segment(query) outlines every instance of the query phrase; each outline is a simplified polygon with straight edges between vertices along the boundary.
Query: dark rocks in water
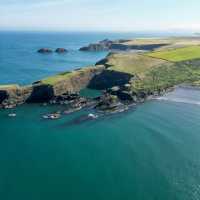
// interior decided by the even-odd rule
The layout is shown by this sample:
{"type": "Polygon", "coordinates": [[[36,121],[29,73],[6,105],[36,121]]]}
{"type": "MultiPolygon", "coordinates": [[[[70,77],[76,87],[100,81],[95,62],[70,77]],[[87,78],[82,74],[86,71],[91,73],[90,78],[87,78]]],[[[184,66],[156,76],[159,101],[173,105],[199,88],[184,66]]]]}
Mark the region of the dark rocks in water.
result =
{"type": "Polygon", "coordinates": [[[125,101],[134,101],[134,99],[132,93],[128,91],[125,91],[121,90],[123,91],[120,90],[117,95],[120,100],[125,101]]]}
{"type": "Polygon", "coordinates": [[[80,98],[79,94],[77,93],[67,93],[57,96],[53,97],[50,101],[51,104],[68,104],[68,103],[76,100],[80,98]]]}
{"type": "Polygon", "coordinates": [[[120,102],[117,96],[111,95],[108,93],[106,93],[98,99],[98,102],[96,106],[95,107],[96,110],[99,111],[104,112],[102,113],[112,114],[120,112],[122,112],[128,109],[128,107],[120,102]]]}
{"type": "Polygon", "coordinates": [[[65,94],[53,97],[50,101],[49,103],[52,104],[65,105],[65,112],[64,110],[63,114],[69,114],[77,111],[85,107],[89,107],[94,106],[96,102],[94,100],[85,98],[80,96],[78,93],[65,93],[65,94]]]}
{"type": "MultiPolygon", "coordinates": [[[[53,50],[48,48],[42,48],[40,49],[36,52],[44,54],[53,53],[53,50]]],[[[63,48],[58,48],[54,51],[57,53],[66,53],[69,51],[67,49],[63,48]]]]}
{"type": "Polygon", "coordinates": [[[47,48],[42,48],[38,50],[38,53],[43,53],[44,54],[49,53],[53,53],[53,51],[51,49],[47,48]]]}
{"type": "Polygon", "coordinates": [[[105,51],[110,49],[110,47],[113,43],[113,41],[106,39],[99,42],[100,43],[89,44],[88,46],[80,48],[80,51],[105,51]]]}
{"type": "Polygon", "coordinates": [[[69,51],[67,49],[63,48],[57,48],[55,51],[55,52],[60,54],[63,53],[67,53],[69,51]]]}
{"type": "Polygon", "coordinates": [[[127,101],[131,102],[135,100],[133,96],[134,96],[132,92],[130,90],[128,86],[127,85],[129,84],[125,84],[125,85],[121,87],[117,86],[111,88],[106,91],[112,95],[116,95],[121,101],[127,101]]]}

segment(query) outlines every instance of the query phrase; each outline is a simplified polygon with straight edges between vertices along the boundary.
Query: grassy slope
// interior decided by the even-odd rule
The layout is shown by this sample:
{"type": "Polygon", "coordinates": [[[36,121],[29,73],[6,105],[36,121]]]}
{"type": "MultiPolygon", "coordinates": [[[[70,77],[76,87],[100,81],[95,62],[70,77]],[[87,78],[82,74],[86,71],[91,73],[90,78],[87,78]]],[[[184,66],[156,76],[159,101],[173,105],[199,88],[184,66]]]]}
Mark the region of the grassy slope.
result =
{"type": "Polygon", "coordinates": [[[87,71],[89,72],[90,70],[94,69],[94,66],[89,66],[91,67],[87,67],[72,71],[68,72],[65,72],[58,74],[57,75],[48,77],[42,80],[41,81],[42,84],[55,85],[55,84],[60,82],[61,81],[72,78],[72,77],[77,76],[77,77],[83,73],[87,71]]]}
{"type": "Polygon", "coordinates": [[[144,55],[131,53],[126,53],[122,54],[114,54],[109,57],[109,61],[106,63],[111,66],[109,69],[112,70],[129,73],[134,75],[136,74],[140,77],[142,78],[146,72],[148,70],[149,70],[154,67],[162,64],[167,63],[167,62],[161,59],[157,59],[149,57],[144,55]]]}
{"type": "Polygon", "coordinates": [[[174,62],[177,62],[189,60],[200,58],[200,46],[189,46],[191,47],[177,48],[179,49],[168,50],[158,51],[150,53],[148,53],[148,56],[152,56],[151,57],[163,59],[174,62]]]}
{"type": "Polygon", "coordinates": [[[42,80],[41,79],[41,83],[51,85],[53,85],[58,82],[62,81],[62,80],[67,78],[71,76],[73,74],[70,72],[66,72],[58,74],[57,75],[46,78],[42,80]]]}
{"type": "Polygon", "coordinates": [[[163,46],[158,48],[159,49],[172,49],[177,48],[190,46],[195,45],[200,45],[200,37],[172,37],[168,38],[144,38],[131,40],[123,44],[132,45],[139,45],[156,44],[168,44],[167,46],[163,46]]]}
{"type": "MultiPolygon", "coordinates": [[[[157,58],[149,57],[149,54],[140,55],[132,53],[119,54],[115,54],[108,57],[108,62],[106,63],[112,66],[107,69],[110,70],[114,70],[134,74],[135,78],[132,82],[132,89],[137,92],[142,91],[151,93],[151,92],[163,90],[178,84],[183,83],[196,83],[196,84],[200,83],[200,67],[191,65],[193,64],[188,64],[184,62],[177,62],[177,60],[182,61],[189,60],[192,58],[200,58],[200,47],[198,46],[196,47],[190,47],[178,49],[170,51],[170,61],[176,60],[176,62],[171,62],[164,60],[157,58]]],[[[154,52],[153,54],[160,54],[160,52],[154,52]]],[[[168,51],[164,52],[169,56],[168,51]]]]}
{"type": "Polygon", "coordinates": [[[167,65],[165,64],[158,67],[156,67],[146,72],[145,77],[142,79],[136,79],[138,80],[132,82],[133,89],[139,91],[137,90],[142,90],[148,92],[157,91],[161,90],[166,89],[175,85],[183,83],[187,83],[191,84],[196,83],[200,80],[200,67],[193,66],[182,63],[176,63],[172,65],[167,65]]]}

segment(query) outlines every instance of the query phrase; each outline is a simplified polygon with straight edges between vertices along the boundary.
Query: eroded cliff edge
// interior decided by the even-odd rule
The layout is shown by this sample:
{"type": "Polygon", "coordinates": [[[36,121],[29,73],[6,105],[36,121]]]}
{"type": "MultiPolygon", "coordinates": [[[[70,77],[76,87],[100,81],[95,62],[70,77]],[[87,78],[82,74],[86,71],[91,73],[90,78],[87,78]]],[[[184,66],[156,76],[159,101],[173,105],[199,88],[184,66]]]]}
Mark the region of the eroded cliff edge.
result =
{"type": "Polygon", "coordinates": [[[0,103],[1,107],[9,106],[13,106],[22,104],[26,102],[30,103],[41,102],[47,102],[53,98],[53,97],[61,95],[65,93],[74,93],[78,92],[83,88],[87,87],[92,79],[103,71],[106,68],[103,66],[91,66],[69,72],[65,72],[36,82],[31,85],[21,87],[18,85],[6,85],[0,87],[0,103]]]}

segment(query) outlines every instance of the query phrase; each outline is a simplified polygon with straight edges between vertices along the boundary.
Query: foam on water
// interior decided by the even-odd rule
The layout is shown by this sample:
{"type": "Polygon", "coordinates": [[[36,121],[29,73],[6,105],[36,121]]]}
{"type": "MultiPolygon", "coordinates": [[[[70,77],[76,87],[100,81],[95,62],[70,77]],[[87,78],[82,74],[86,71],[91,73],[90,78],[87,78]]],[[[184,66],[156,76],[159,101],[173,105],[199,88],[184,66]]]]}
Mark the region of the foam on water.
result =
{"type": "Polygon", "coordinates": [[[155,99],[158,99],[156,100],[170,101],[180,103],[191,104],[200,106],[200,101],[195,101],[187,99],[179,98],[171,98],[163,97],[159,97],[155,99]]]}
{"type": "Polygon", "coordinates": [[[175,90],[161,97],[157,97],[156,100],[165,101],[169,101],[179,103],[187,104],[191,104],[195,105],[200,106],[200,90],[196,88],[178,87],[175,90]]]}

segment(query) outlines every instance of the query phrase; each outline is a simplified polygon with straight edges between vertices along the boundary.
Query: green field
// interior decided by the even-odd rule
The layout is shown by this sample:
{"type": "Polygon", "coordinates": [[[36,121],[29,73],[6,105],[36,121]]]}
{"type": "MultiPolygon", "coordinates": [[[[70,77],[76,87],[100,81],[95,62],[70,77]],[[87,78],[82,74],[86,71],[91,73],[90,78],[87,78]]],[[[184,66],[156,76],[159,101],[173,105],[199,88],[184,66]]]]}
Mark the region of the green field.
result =
{"type": "Polygon", "coordinates": [[[181,48],[176,49],[160,51],[150,53],[146,54],[151,57],[158,58],[174,62],[177,62],[189,60],[196,59],[200,58],[200,46],[191,46],[187,47],[181,48]]]}
{"type": "Polygon", "coordinates": [[[83,76],[81,75],[86,74],[96,69],[96,67],[94,66],[86,66],[88,67],[81,68],[76,70],[64,72],[53,76],[51,76],[41,80],[40,83],[48,85],[54,85],[64,80],[69,80],[73,78],[77,78],[83,76]]]}
{"type": "Polygon", "coordinates": [[[61,73],[54,76],[49,77],[45,79],[41,80],[41,83],[50,85],[54,85],[54,84],[63,80],[69,77],[71,77],[69,76],[73,73],[69,72],[63,72],[65,73],[61,73]]]}
{"type": "Polygon", "coordinates": [[[150,69],[165,63],[167,63],[168,62],[161,59],[153,58],[141,54],[129,53],[121,53],[119,54],[114,54],[108,57],[108,61],[106,64],[110,66],[108,69],[126,73],[128,73],[142,77],[146,71],[150,70],[150,69]]]}
{"type": "Polygon", "coordinates": [[[147,54],[123,53],[119,53],[108,56],[106,64],[108,66],[107,70],[112,70],[127,73],[134,75],[134,79],[131,81],[132,89],[133,91],[138,92],[142,91],[146,93],[151,93],[157,91],[161,91],[170,87],[172,87],[178,84],[185,83],[200,85],[200,67],[197,60],[193,60],[191,64],[186,62],[182,63],[177,62],[178,61],[191,60],[191,58],[200,58],[200,46],[191,47],[190,47],[161,52],[160,51],[151,53],[150,56],[147,54]],[[172,60],[175,61],[176,59],[176,62],[171,62],[172,60]]]}

